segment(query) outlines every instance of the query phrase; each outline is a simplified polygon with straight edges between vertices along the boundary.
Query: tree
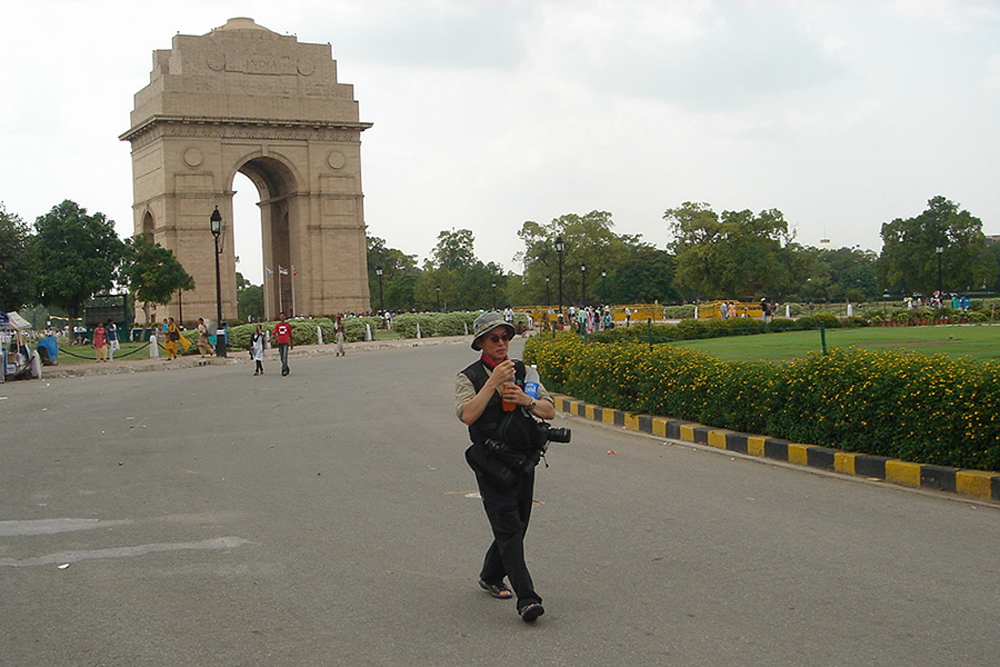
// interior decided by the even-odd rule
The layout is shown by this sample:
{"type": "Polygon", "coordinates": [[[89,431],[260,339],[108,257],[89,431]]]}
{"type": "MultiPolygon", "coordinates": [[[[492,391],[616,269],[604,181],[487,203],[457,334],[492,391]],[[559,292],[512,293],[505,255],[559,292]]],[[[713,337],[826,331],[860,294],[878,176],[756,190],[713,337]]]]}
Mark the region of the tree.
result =
{"type": "Polygon", "coordinates": [[[431,254],[431,258],[426,260],[420,277],[414,287],[414,295],[419,307],[426,309],[456,310],[461,309],[489,309],[493,303],[493,282],[497,284],[496,292],[497,306],[501,307],[506,298],[505,291],[507,278],[499,265],[492,263],[485,264],[474,255],[474,234],[468,229],[440,231],[437,244],[431,254]]]}
{"type": "Polygon", "coordinates": [[[136,301],[142,302],[147,324],[150,320],[149,304],[167,304],[177,290],[195,290],[195,281],[177,260],[172,251],[161,246],[142,235],[137,235],[126,242],[125,261],[122,272],[123,277],[136,301]]]}
{"type": "Polygon", "coordinates": [[[674,238],[669,247],[675,254],[677,266],[676,285],[698,298],[739,298],[779,292],[789,282],[790,244],[793,238],[781,211],[776,209],[765,210],[755,215],[750,210],[726,211],[718,216],[707,203],[685,202],[680,208],[665,210],[664,217],[674,238]]]}
{"type": "Polygon", "coordinates": [[[258,285],[254,285],[239,272],[235,274],[236,276],[238,319],[242,321],[249,321],[252,319],[261,320],[264,316],[264,302],[263,287],[258,285]]]}
{"type": "Polygon", "coordinates": [[[18,310],[22,305],[35,303],[37,294],[35,284],[38,267],[36,253],[28,225],[18,216],[7,212],[2,202],[0,202],[0,310],[18,310]]]}
{"type": "Polygon", "coordinates": [[[644,248],[638,250],[612,273],[610,271],[606,279],[599,278],[595,287],[603,302],[624,304],[631,303],[675,303],[681,301],[681,296],[674,288],[675,259],[667,251],[653,248],[644,248]]]}
{"type": "Polygon", "coordinates": [[[436,268],[455,271],[465,270],[473,266],[477,261],[474,250],[474,236],[471,230],[466,229],[454,230],[448,231],[441,231],[438,236],[438,242],[432,253],[433,264],[436,268]]]}
{"type": "MultiPolygon", "coordinates": [[[[994,266],[1000,267],[1000,242],[988,242],[984,250],[984,261],[990,263],[994,266]]],[[[1000,292],[1000,270],[997,275],[989,286],[992,292],[1000,292]]]]}
{"type": "Polygon", "coordinates": [[[421,272],[417,266],[416,255],[408,255],[397,249],[387,247],[385,240],[377,237],[367,237],[367,257],[370,299],[373,306],[380,308],[383,300],[386,309],[393,311],[409,310],[415,308],[414,288],[421,272]],[[379,278],[376,272],[378,266],[384,271],[381,280],[381,296],[379,278]]]}
{"type": "Polygon", "coordinates": [[[982,231],[982,222],[967,211],[960,211],[958,205],[940,195],[928,200],[928,208],[917,217],[906,219],[898,218],[882,225],[881,232],[883,247],[877,266],[877,272],[883,288],[896,292],[932,292],[939,287],[939,265],[941,287],[946,291],[968,291],[978,289],[993,281],[997,274],[997,268],[985,250],[985,237],[982,231]],[[936,248],[942,248],[940,256],[936,248]]]}
{"type": "Polygon", "coordinates": [[[792,244],[790,269],[791,281],[784,295],[785,299],[811,302],[848,301],[857,302],[874,298],[879,294],[875,270],[877,256],[871,251],[858,248],[823,249],[812,247],[803,248],[792,244]]]}
{"type": "Polygon", "coordinates": [[[114,230],[114,223],[99,212],[92,215],[72,201],[66,200],[35,220],[36,235],[34,239],[39,265],[37,284],[40,303],[61,308],[71,317],[80,318],[85,303],[94,295],[111,288],[122,260],[125,247],[114,230]]]}
{"type": "Polygon", "coordinates": [[[525,221],[518,233],[526,249],[515,257],[524,264],[524,293],[532,302],[541,303],[548,299],[554,304],[558,299],[558,281],[559,255],[555,248],[556,237],[561,237],[566,247],[562,255],[563,269],[563,305],[591,303],[607,299],[599,288],[602,270],[610,274],[632,262],[637,255],[652,247],[635,235],[618,235],[612,229],[614,225],[611,212],[594,210],[582,216],[574,213],[565,214],[543,225],[534,221],[525,221]],[[549,278],[547,290],[545,277],[549,278]]]}

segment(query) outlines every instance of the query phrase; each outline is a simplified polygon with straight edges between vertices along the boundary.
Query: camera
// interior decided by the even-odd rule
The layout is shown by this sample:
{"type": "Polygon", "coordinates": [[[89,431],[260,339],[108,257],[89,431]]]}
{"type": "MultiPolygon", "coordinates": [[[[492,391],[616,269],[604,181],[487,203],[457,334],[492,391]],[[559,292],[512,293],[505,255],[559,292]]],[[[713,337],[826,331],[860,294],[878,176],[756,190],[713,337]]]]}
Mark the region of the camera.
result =
{"type": "Polygon", "coordinates": [[[548,442],[569,443],[571,439],[571,429],[563,427],[553,427],[545,422],[538,422],[537,427],[539,430],[539,440],[543,443],[547,444],[548,442]]]}

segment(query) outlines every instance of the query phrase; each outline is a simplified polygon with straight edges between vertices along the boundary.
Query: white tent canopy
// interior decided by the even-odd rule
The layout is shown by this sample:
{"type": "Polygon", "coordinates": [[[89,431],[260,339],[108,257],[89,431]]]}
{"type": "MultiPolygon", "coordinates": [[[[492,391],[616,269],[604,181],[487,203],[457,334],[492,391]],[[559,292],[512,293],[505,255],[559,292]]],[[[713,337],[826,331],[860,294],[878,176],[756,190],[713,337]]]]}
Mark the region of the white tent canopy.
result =
{"type": "Polygon", "coordinates": [[[31,327],[30,323],[21,316],[15,310],[7,313],[0,311],[0,325],[5,325],[10,328],[23,330],[32,328],[31,327]]]}

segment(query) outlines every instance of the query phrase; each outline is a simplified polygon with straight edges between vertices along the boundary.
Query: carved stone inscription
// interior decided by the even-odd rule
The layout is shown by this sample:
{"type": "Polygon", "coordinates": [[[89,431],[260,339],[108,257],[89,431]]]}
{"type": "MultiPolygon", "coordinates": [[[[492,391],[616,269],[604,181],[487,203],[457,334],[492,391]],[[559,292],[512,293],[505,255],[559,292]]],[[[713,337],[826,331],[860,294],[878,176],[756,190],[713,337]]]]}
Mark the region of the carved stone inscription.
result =
{"type": "Polygon", "coordinates": [[[207,59],[207,66],[214,71],[223,71],[257,75],[297,75],[310,76],[315,70],[314,64],[287,56],[282,56],[256,53],[248,55],[230,54],[214,54],[207,59]]]}

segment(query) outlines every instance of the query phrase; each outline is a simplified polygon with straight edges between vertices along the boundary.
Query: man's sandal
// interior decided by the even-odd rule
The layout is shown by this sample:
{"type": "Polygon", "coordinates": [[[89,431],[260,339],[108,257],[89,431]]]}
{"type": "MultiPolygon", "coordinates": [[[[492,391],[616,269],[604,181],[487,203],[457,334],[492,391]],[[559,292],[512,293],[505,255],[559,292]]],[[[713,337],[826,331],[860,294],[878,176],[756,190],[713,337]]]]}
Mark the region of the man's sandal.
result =
{"type": "Polygon", "coordinates": [[[480,587],[489,592],[492,597],[499,599],[510,599],[513,595],[511,591],[503,581],[495,585],[490,585],[483,580],[479,580],[480,587]]]}

